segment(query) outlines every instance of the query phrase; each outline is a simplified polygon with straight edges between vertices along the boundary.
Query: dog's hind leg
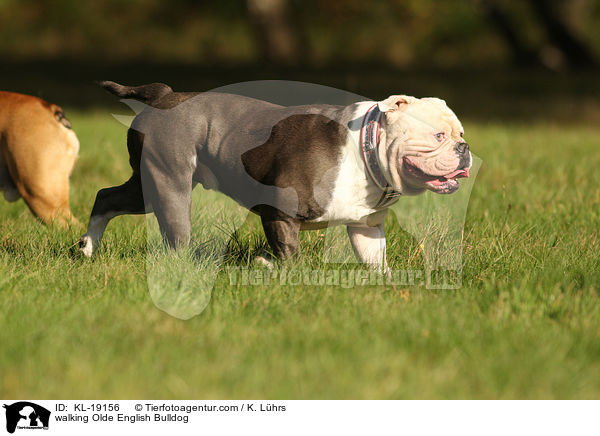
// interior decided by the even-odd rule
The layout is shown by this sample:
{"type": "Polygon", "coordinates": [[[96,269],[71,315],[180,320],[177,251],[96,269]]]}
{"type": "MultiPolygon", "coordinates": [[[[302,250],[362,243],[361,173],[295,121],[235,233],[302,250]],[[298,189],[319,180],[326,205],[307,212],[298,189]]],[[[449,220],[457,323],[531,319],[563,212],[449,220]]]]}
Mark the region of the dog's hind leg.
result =
{"type": "Polygon", "coordinates": [[[14,202],[21,198],[20,194],[10,175],[8,167],[4,163],[3,158],[0,152],[0,191],[3,191],[4,197],[6,201],[10,202],[14,202]]]}
{"type": "Polygon", "coordinates": [[[68,200],[60,202],[55,202],[44,195],[38,195],[25,190],[20,192],[31,211],[46,224],[55,223],[62,227],[66,227],[70,224],[77,224],[77,221],[71,213],[69,209],[68,200]]]}
{"type": "MultiPolygon", "coordinates": [[[[69,184],[68,175],[61,176],[63,174],[55,176],[54,180],[45,183],[41,183],[34,179],[26,177],[19,177],[16,186],[18,190],[18,194],[22,197],[33,214],[46,224],[55,223],[62,227],[66,227],[70,224],[77,224],[77,221],[70,211],[69,206],[69,184]]],[[[18,199],[17,193],[13,193],[14,199],[18,199]]]]}
{"type": "Polygon", "coordinates": [[[101,241],[104,232],[110,220],[117,216],[125,214],[142,214],[148,212],[145,207],[140,178],[138,174],[134,174],[128,181],[119,186],[102,189],[98,191],[91,215],[86,233],[81,238],[79,242],[80,250],[85,256],[90,257],[96,249],[101,241]]]}
{"type": "Polygon", "coordinates": [[[29,208],[40,220],[47,224],[54,223],[64,227],[78,223],[69,208],[69,177],[76,159],[78,144],[76,136],[69,130],[65,133],[65,128],[52,125],[47,126],[41,125],[39,129],[47,129],[47,136],[52,137],[41,148],[36,146],[39,137],[25,134],[16,139],[12,139],[12,153],[4,156],[0,165],[0,183],[6,185],[8,179],[8,188],[5,192],[6,199],[10,201],[17,201],[21,196],[29,208]],[[36,150],[35,154],[30,150],[36,150]]]}
{"type": "Polygon", "coordinates": [[[175,248],[189,244],[191,233],[191,195],[193,186],[192,179],[192,174],[184,169],[178,172],[174,171],[165,172],[155,167],[145,172],[142,168],[144,187],[144,191],[146,202],[152,204],[152,209],[157,219],[164,242],[171,248],[175,248]]]}

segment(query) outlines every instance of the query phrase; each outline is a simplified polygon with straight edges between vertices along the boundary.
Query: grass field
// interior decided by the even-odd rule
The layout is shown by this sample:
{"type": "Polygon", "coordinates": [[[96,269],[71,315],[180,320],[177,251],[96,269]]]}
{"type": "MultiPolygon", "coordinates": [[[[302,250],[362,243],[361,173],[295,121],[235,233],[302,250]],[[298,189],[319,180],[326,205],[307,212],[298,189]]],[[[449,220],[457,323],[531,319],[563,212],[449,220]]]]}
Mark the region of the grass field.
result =
{"type": "MultiPolygon", "coordinates": [[[[5,398],[250,398],[401,398],[600,398],[600,226],[600,130],[580,125],[528,124],[485,124],[466,121],[466,137],[483,164],[472,193],[465,226],[463,289],[436,291],[415,287],[399,289],[363,286],[353,288],[268,285],[248,287],[230,284],[227,272],[220,274],[207,310],[187,322],[168,316],[153,305],[146,284],[146,227],[144,217],[118,217],[108,227],[103,247],[92,261],[70,254],[82,230],[63,231],[38,225],[22,201],[10,204],[0,199],[0,397],[5,398]]],[[[80,157],[72,177],[71,210],[86,223],[97,189],[124,181],[129,175],[124,128],[107,113],[67,111],[81,142],[80,157]]],[[[391,223],[389,254],[393,268],[422,266],[417,242],[391,223]]],[[[302,257],[295,265],[319,266],[319,239],[314,232],[303,233],[302,257]]],[[[252,247],[264,244],[259,228],[250,226],[252,247]]],[[[237,266],[248,265],[241,255],[237,266]]]]}

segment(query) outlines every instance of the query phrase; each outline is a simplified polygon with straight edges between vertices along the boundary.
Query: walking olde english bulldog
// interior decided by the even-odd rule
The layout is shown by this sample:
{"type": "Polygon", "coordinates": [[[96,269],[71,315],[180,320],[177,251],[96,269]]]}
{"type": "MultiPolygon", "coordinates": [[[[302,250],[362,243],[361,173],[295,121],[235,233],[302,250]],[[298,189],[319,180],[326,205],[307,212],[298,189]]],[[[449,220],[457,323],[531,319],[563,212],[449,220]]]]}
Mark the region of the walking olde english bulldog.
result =
{"type": "Polygon", "coordinates": [[[98,191],[87,231],[80,240],[80,248],[84,255],[91,256],[99,244],[109,220],[121,214],[155,213],[164,240],[171,248],[189,243],[191,228],[191,192],[197,183],[225,194],[260,217],[269,244],[275,256],[284,260],[298,252],[300,230],[316,229],[344,224],[358,260],[382,271],[387,271],[384,225],[387,209],[403,195],[416,195],[427,190],[441,194],[450,194],[459,189],[459,178],[468,177],[472,160],[461,123],[444,101],[436,98],[419,98],[403,95],[393,95],[379,102],[369,101],[355,103],[348,106],[314,105],[286,107],[238,95],[212,92],[197,93],[175,92],[167,85],[159,83],[133,87],[107,81],[100,84],[115,96],[144,102],[143,108],[134,119],[128,132],[127,143],[133,174],[124,184],[98,191]]]}

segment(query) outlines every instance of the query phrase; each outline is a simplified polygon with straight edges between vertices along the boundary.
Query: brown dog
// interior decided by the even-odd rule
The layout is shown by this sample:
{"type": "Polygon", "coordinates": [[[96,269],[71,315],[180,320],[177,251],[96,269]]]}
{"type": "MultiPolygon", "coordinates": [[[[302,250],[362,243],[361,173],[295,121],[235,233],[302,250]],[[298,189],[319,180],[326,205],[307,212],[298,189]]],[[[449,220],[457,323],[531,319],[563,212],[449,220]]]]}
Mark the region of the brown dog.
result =
{"type": "Polygon", "coordinates": [[[0,91],[0,191],[4,191],[4,196],[7,201],[15,201],[22,197],[32,212],[45,223],[55,222],[62,226],[78,222],[71,213],[69,207],[69,177],[76,160],[79,148],[79,142],[69,123],[60,107],[33,96],[0,91]]]}

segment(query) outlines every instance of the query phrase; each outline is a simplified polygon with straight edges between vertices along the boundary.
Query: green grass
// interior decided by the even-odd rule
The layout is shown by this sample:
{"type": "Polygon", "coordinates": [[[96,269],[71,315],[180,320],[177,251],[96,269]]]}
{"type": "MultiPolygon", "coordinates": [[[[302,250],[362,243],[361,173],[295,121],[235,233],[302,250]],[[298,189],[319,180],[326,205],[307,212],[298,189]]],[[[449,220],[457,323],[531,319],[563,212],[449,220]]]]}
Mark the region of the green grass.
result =
{"type": "MultiPolygon", "coordinates": [[[[38,225],[22,201],[12,204],[0,200],[0,397],[12,398],[360,398],[600,398],[600,249],[599,245],[600,183],[600,131],[591,127],[544,124],[524,125],[464,124],[473,151],[484,160],[469,203],[465,229],[463,289],[435,291],[422,288],[297,286],[293,287],[230,285],[227,273],[247,264],[252,254],[266,244],[254,220],[241,232],[217,281],[210,303],[201,315],[183,322],[155,308],[146,285],[146,219],[128,216],[115,219],[108,227],[103,246],[92,261],[73,256],[71,247],[81,234],[80,230],[63,231],[38,225]]],[[[97,189],[122,182],[129,176],[124,128],[107,114],[69,112],[82,146],[72,179],[72,212],[86,223],[97,189]]],[[[420,268],[423,264],[417,242],[391,221],[389,254],[394,268],[420,268]]],[[[283,267],[324,267],[323,238],[315,232],[303,233],[302,257],[283,267]]]]}

